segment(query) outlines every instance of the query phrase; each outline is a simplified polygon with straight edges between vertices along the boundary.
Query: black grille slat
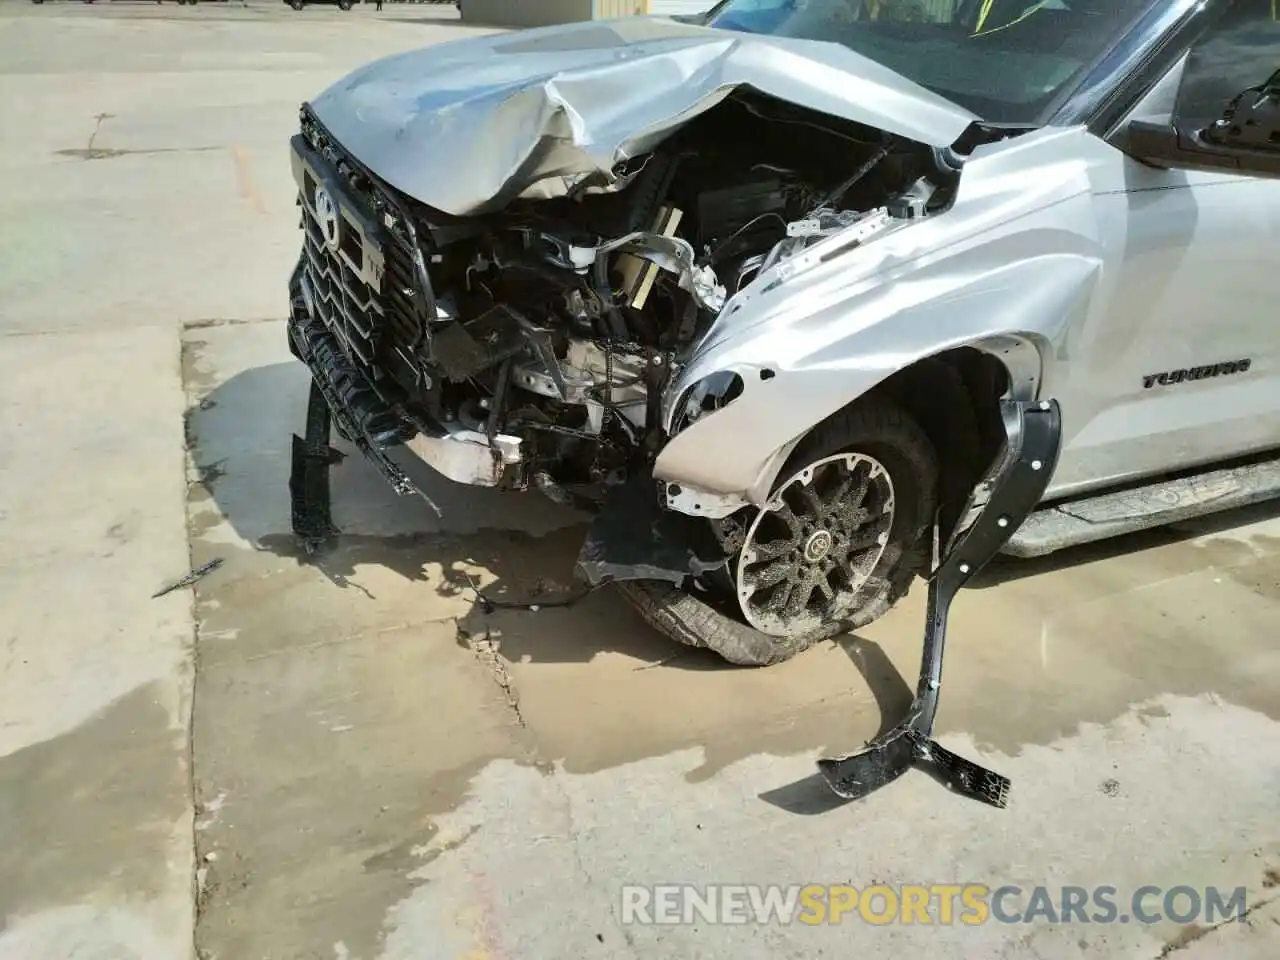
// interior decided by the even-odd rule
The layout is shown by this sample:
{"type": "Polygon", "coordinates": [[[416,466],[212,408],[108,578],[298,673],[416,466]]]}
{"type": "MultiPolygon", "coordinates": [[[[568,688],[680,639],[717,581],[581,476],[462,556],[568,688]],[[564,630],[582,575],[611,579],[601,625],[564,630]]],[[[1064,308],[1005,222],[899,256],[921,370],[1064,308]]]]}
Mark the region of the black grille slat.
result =
{"type": "Polygon", "coordinates": [[[392,314],[401,336],[406,344],[415,344],[421,336],[423,325],[412,291],[417,287],[412,264],[407,254],[396,244],[391,244],[385,255],[385,275],[388,298],[393,305],[392,314]]]}

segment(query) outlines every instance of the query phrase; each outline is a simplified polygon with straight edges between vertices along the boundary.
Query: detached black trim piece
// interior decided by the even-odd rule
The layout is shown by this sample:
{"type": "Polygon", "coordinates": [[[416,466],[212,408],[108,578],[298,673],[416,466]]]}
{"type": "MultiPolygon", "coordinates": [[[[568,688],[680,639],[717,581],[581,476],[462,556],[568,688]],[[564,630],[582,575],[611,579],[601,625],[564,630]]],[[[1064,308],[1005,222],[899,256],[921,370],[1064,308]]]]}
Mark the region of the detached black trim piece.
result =
{"type": "Polygon", "coordinates": [[[288,330],[290,349],[312,372],[313,400],[308,412],[308,437],[304,440],[294,435],[293,473],[289,483],[294,500],[294,532],[306,542],[332,534],[328,520],[328,464],[333,462],[328,450],[329,416],[341,435],[354,444],[399,495],[417,494],[434,507],[430,498],[387,456],[386,450],[397,446],[418,429],[379,397],[365,377],[344,355],[335,336],[319,322],[307,316],[298,296],[288,330]],[[324,400],[323,410],[315,406],[316,393],[324,400]],[[326,461],[320,473],[321,460],[326,461]]]}
{"type": "Polygon", "coordinates": [[[1001,405],[1007,441],[1004,456],[978,488],[989,490],[985,506],[972,522],[954,535],[929,585],[927,618],[917,692],[904,720],[851,755],[818,760],[819,771],[834,792],[847,799],[861,798],[899,777],[918,762],[928,763],[945,783],[958,792],[1001,808],[1007,805],[1010,780],[947,751],[931,738],[938,704],[947,621],[950,605],[955,596],[1000,550],[1043,498],[1057,463],[1061,442],[1061,417],[1057,401],[1043,401],[1006,401],[1001,405]]]}
{"type": "Polygon", "coordinates": [[[409,425],[379,395],[343,353],[336,337],[317,321],[309,320],[289,324],[291,347],[309,368],[316,379],[321,381],[321,388],[334,411],[340,432],[348,439],[357,442],[363,438],[373,448],[382,449],[400,444],[408,436],[409,425]]]}
{"type": "Polygon", "coordinates": [[[308,554],[339,533],[332,520],[330,496],[329,469],[334,460],[329,443],[331,428],[331,413],[322,391],[313,378],[309,394],[305,439],[294,435],[292,439],[291,473],[289,480],[292,530],[308,554]]]}

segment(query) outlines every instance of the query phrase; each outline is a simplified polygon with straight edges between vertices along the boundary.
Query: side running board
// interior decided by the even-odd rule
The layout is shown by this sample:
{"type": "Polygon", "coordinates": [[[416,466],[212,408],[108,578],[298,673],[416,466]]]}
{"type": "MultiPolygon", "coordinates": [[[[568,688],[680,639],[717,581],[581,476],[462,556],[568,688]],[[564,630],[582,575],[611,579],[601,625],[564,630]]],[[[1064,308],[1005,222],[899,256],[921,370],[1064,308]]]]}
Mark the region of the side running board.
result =
{"type": "Polygon", "coordinates": [[[1280,456],[1243,465],[1209,470],[1118,492],[1106,493],[1046,507],[1033,512],[1001,552],[1019,558],[1040,557],[1064,548],[1097,541],[1280,498],[1280,456]]]}

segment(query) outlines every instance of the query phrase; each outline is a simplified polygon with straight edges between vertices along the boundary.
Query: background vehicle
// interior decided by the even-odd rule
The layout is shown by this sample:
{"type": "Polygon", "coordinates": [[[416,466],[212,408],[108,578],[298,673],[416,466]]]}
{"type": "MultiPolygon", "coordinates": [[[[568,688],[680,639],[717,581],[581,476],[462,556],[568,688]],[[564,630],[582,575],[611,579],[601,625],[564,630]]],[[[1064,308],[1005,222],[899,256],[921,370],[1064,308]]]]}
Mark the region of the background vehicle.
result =
{"type": "Polygon", "coordinates": [[[351,9],[353,5],[353,0],[285,0],[283,1],[295,10],[301,10],[307,5],[337,5],[342,11],[347,11],[351,9]]]}
{"type": "Polygon", "coordinates": [[[402,491],[414,487],[390,456],[407,452],[458,482],[540,491],[599,511],[579,565],[590,583],[613,580],[659,630],[742,663],[767,664],[882,615],[931,564],[936,543],[966,525],[965,500],[1002,450],[1001,401],[1053,396],[1062,406],[1064,446],[1043,505],[1010,540],[1009,553],[1027,556],[1280,494],[1280,345],[1270,319],[1280,288],[1274,244],[1280,209],[1277,115],[1280,26],[1269,0],[1070,0],[1060,3],[727,0],[708,13],[705,24],[622,21],[467,40],[365,66],[306,106],[293,158],[308,239],[292,283],[292,348],[307,362],[339,425],[402,491]],[[742,33],[740,44],[724,45],[721,22],[742,33]],[[502,88],[500,104],[472,87],[502,88]],[[427,104],[406,121],[403,103],[427,104]]]}

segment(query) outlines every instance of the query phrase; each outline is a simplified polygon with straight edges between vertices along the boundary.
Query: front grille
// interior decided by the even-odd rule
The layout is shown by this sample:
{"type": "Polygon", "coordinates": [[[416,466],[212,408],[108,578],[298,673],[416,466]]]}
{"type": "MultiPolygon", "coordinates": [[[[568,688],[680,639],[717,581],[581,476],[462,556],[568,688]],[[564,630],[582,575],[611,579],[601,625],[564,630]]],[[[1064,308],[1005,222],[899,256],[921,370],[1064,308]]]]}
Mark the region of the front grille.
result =
{"type": "Polygon", "coordinates": [[[370,280],[370,263],[359,234],[350,230],[345,231],[336,250],[326,242],[320,220],[314,208],[314,196],[319,186],[309,181],[304,189],[311,193],[311,201],[303,205],[307,213],[303,218],[305,263],[304,275],[313,295],[313,308],[324,324],[340,338],[351,360],[370,368],[375,364],[380,335],[385,327],[386,306],[380,291],[370,280]]]}
{"type": "Polygon", "coordinates": [[[303,108],[300,146],[308,149],[308,163],[323,171],[323,184],[306,164],[301,169],[300,184],[304,234],[304,277],[311,290],[318,318],[337,336],[349,358],[363,370],[378,391],[389,399],[419,399],[430,386],[418,358],[427,324],[417,296],[413,248],[400,222],[399,208],[346,151],[324,131],[309,110],[303,108]],[[342,210],[338,218],[340,234],[336,247],[327,242],[324,219],[316,204],[316,191],[341,192],[334,200],[342,210]]]}

